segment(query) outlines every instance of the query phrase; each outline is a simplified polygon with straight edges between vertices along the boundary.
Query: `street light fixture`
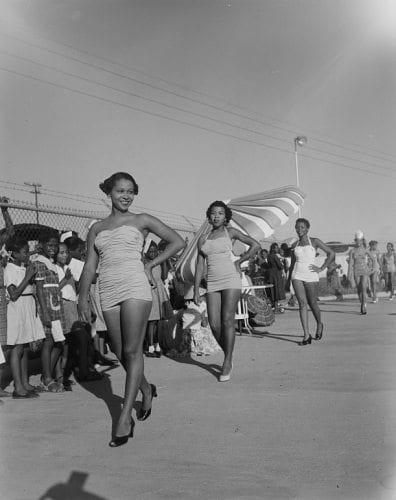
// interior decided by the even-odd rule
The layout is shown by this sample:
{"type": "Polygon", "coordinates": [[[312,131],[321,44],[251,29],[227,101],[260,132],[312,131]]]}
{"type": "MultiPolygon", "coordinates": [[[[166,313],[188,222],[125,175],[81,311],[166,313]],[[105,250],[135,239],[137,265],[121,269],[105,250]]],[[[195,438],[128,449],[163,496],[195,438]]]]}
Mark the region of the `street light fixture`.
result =
{"type": "MultiPolygon", "coordinates": [[[[296,180],[296,184],[299,189],[300,186],[299,179],[298,158],[298,147],[302,147],[306,144],[308,140],[306,136],[298,136],[294,138],[294,148],[295,162],[296,180]]],[[[301,210],[299,206],[298,211],[300,217],[301,215],[301,210]]]]}

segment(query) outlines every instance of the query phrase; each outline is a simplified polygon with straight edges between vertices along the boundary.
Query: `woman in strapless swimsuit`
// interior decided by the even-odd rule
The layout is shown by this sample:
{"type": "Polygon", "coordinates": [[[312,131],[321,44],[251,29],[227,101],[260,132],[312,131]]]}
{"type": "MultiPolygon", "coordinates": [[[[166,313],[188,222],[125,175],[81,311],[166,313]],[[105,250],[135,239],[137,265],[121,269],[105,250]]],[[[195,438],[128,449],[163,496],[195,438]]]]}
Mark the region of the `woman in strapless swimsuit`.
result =
{"type": "Polygon", "coordinates": [[[365,315],[367,314],[367,290],[369,279],[373,266],[373,262],[372,257],[366,247],[366,243],[363,232],[360,229],[355,236],[355,247],[352,248],[349,253],[348,272],[348,278],[351,283],[354,279],[360,303],[360,314],[365,315]]]}
{"type": "Polygon", "coordinates": [[[134,214],[128,211],[138,191],[138,187],[131,174],[119,172],[106,179],[100,186],[101,190],[110,197],[112,205],[111,214],[105,219],[94,224],[89,231],[87,239],[87,255],[80,282],[80,289],[78,305],[81,320],[89,322],[91,313],[88,301],[89,290],[99,263],[99,295],[104,318],[110,338],[112,349],[126,371],[126,381],[123,407],[113,437],[108,445],[115,447],[125,444],[133,434],[134,423],[131,414],[139,387],[143,395],[142,403],[137,416],[138,420],[145,420],[150,416],[152,400],[156,393],[156,386],[148,383],[144,375],[143,344],[147,321],[150,313],[152,297],[150,285],[153,285],[152,268],[174,255],[185,246],[183,239],[174,231],[156,218],[147,214],[134,214]],[[155,258],[144,265],[142,259],[143,242],[149,232],[168,242],[165,250],[155,258]]]}
{"type": "Polygon", "coordinates": [[[207,307],[209,324],[215,337],[224,353],[224,360],[219,381],[224,382],[230,379],[232,367],[232,357],[235,339],[235,315],[238,301],[241,294],[241,275],[240,264],[255,255],[260,248],[260,243],[235,228],[226,228],[232,217],[232,210],[223,201],[215,201],[208,207],[206,215],[212,227],[211,233],[201,236],[198,242],[198,252],[194,288],[194,301],[198,306],[200,302],[199,289],[204,274],[205,260],[207,265],[207,307]],[[232,240],[239,240],[250,248],[234,262],[232,256],[232,240]]]}
{"type": "Polygon", "coordinates": [[[303,218],[296,219],[295,227],[297,235],[299,239],[292,247],[292,259],[289,274],[298,301],[299,307],[300,318],[304,334],[304,339],[298,344],[304,346],[311,343],[313,337],[309,334],[308,321],[308,304],[311,309],[317,324],[315,340],[321,340],[323,333],[323,324],[321,318],[321,312],[317,302],[318,293],[319,273],[328,267],[335,257],[334,251],[318,238],[310,238],[308,235],[310,224],[308,220],[303,218]],[[315,259],[318,248],[324,251],[327,256],[321,267],[315,265],[315,259]]]}

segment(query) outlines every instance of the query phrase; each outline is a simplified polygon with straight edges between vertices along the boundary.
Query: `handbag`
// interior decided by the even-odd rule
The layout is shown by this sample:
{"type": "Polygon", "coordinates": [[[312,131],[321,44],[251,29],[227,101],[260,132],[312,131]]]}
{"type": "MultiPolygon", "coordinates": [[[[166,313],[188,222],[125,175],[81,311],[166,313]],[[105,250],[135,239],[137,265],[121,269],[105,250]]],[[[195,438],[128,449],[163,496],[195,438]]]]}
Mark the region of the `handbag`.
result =
{"type": "Polygon", "coordinates": [[[273,324],[275,320],[275,316],[274,312],[271,307],[267,302],[267,301],[249,293],[246,297],[247,308],[252,317],[252,321],[258,326],[269,326],[273,324]]]}

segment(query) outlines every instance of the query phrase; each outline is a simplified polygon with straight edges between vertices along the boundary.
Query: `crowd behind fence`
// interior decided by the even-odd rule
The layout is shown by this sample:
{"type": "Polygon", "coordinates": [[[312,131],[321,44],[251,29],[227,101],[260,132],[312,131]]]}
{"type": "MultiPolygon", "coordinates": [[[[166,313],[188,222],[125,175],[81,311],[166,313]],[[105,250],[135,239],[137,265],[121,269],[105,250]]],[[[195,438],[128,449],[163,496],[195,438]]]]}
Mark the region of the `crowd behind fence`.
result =
{"type": "MultiPolygon", "coordinates": [[[[104,219],[108,214],[108,212],[100,212],[77,210],[67,208],[38,206],[32,204],[20,202],[1,202],[0,205],[7,207],[14,226],[19,227],[24,237],[30,240],[36,240],[38,232],[45,227],[49,227],[61,231],[76,231],[80,237],[85,240],[91,223],[96,220],[104,219]]],[[[183,223],[183,218],[180,221],[166,220],[166,215],[162,220],[176,231],[185,239],[191,239],[198,228],[192,228],[190,222],[183,223]]],[[[0,231],[5,227],[4,221],[1,217],[0,224],[0,231]]]]}

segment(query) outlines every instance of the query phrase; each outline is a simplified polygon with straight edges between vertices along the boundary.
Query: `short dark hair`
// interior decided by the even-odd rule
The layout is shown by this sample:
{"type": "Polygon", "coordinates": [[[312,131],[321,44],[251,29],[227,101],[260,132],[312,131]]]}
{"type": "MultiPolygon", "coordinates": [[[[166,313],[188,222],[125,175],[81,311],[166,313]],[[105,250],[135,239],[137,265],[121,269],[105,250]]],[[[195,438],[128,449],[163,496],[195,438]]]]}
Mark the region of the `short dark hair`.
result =
{"type": "Polygon", "coordinates": [[[10,252],[18,252],[23,248],[27,246],[29,248],[29,244],[27,239],[20,237],[14,237],[7,241],[6,246],[6,250],[10,252]]]}
{"type": "Polygon", "coordinates": [[[99,188],[107,195],[110,194],[110,193],[114,186],[116,182],[120,180],[125,179],[132,182],[134,186],[134,194],[138,195],[138,185],[135,180],[129,173],[123,172],[119,172],[112,174],[110,177],[106,178],[103,182],[99,184],[99,188]]]}
{"type": "Polygon", "coordinates": [[[303,223],[309,230],[310,226],[310,222],[305,218],[298,218],[295,223],[296,226],[298,222],[299,223],[303,223]]]}
{"type": "Polygon", "coordinates": [[[80,238],[76,235],[74,235],[64,240],[64,242],[66,245],[69,251],[74,251],[78,250],[78,248],[85,245],[85,242],[80,238]]]}
{"type": "Polygon", "coordinates": [[[42,244],[44,244],[48,242],[49,240],[54,238],[55,239],[59,242],[59,233],[55,230],[45,230],[41,232],[38,237],[38,241],[42,244]]]}
{"type": "Polygon", "coordinates": [[[216,207],[220,207],[225,209],[225,215],[226,223],[230,222],[232,218],[232,210],[222,201],[217,200],[211,203],[206,211],[206,215],[207,219],[209,219],[212,208],[216,207]]]}

